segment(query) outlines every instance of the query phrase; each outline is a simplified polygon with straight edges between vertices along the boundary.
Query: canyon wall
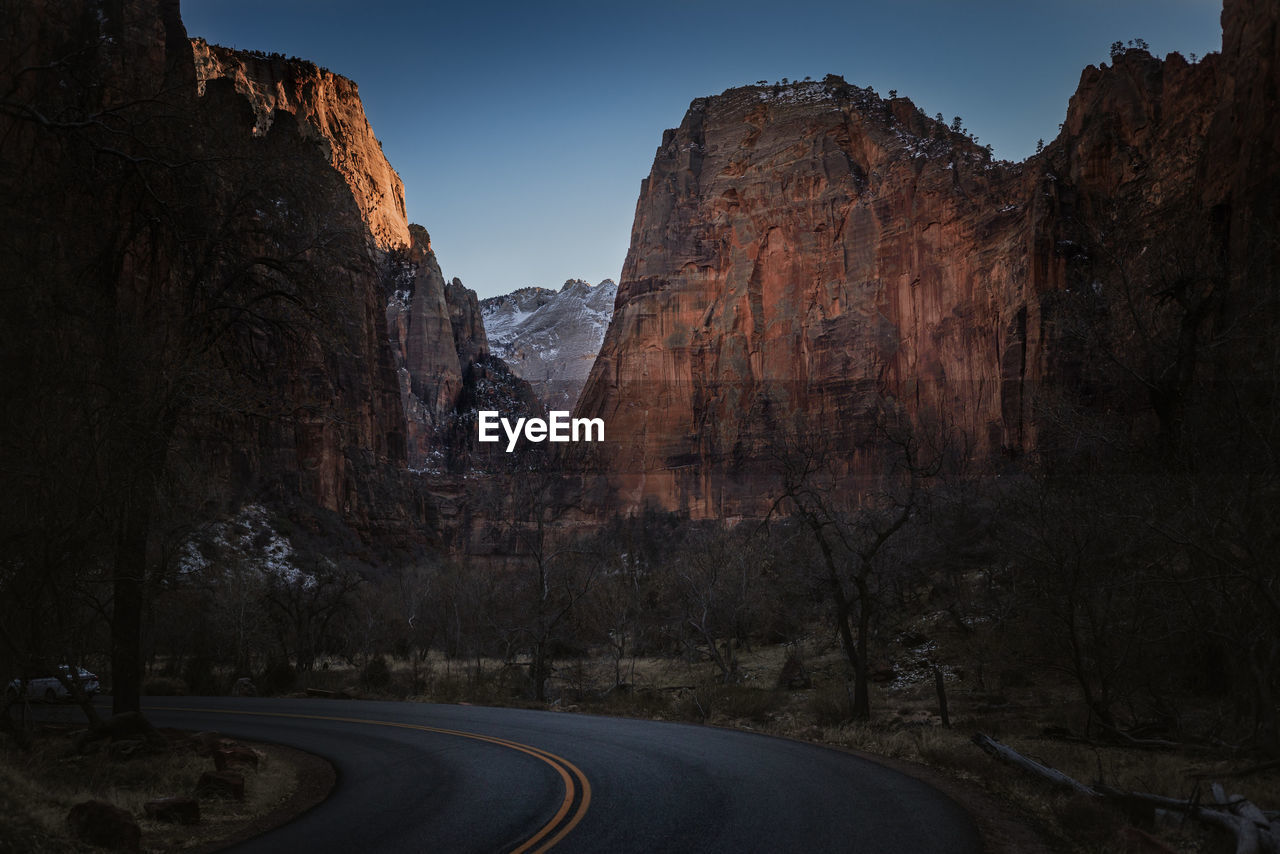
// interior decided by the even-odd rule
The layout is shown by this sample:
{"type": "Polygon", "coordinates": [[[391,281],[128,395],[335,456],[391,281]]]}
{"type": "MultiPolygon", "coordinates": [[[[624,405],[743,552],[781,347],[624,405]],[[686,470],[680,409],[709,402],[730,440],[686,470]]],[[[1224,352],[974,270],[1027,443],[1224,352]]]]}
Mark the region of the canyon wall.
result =
{"type": "MultiPolygon", "coordinates": [[[[7,143],[0,184],[4,191],[5,275],[15,286],[5,296],[7,403],[26,420],[7,434],[4,455],[36,482],[78,484],[86,502],[99,489],[98,506],[129,507],[169,489],[154,513],[189,504],[200,514],[223,512],[249,500],[297,507],[300,517],[340,519],[370,540],[407,544],[433,538],[433,510],[407,472],[407,427],[386,320],[388,256],[410,242],[401,185],[372,135],[354,84],[304,61],[243,54],[189,40],[174,1],[123,0],[110,3],[5,3],[4,42],[20,46],[11,110],[0,119],[7,143]],[[44,432],[60,449],[54,460],[25,438],[44,432]]],[[[441,342],[457,363],[448,306],[430,306],[444,317],[441,342]]],[[[57,515],[47,507],[31,517],[43,524],[57,515]]]]}
{"type": "Polygon", "coordinates": [[[209,79],[227,79],[252,104],[255,120],[252,133],[259,135],[268,132],[277,110],[290,112],[298,118],[304,137],[317,141],[331,165],[343,175],[360,210],[361,216],[380,247],[386,249],[410,244],[403,183],[387,161],[367,119],[355,82],[306,60],[232,49],[196,39],[191,42],[199,94],[204,94],[209,79]]]}
{"type": "MultiPolygon", "coordinates": [[[[253,108],[255,137],[267,134],[282,111],[295,116],[304,138],[317,142],[322,153],[344,180],[373,241],[379,281],[378,289],[402,415],[396,431],[405,441],[404,465],[412,471],[438,474],[465,439],[455,423],[469,376],[482,376],[489,352],[476,296],[457,279],[446,282],[425,228],[406,222],[403,184],[385,157],[365,115],[355,83],[305,60],[230,49],[194,39],[192,46],[199,92],[203,94],[211,81],[229,81],[253,108]]],[[[429,487],[422,478],[409,478],[419,492],[429,487]]],[[[390,479],[403,482],[403,472],[390,479]]]]}
{"type": "Polygon", "coordinates": [[[446,283],[426,230],[416,224],[408,226],[411,242],[407,251],[388,259],[386,321],[394,351],[408,430],[409,467],[418,471],[432,467],[432,459],[447,453],[449,422],[456,414],[469,372],[488,359],[489,350],[475,292],[465,288],[457,278],[446,283]]]}
{"type": "MultiPolygon", "coordinates": [[[[1224,13],[1224,52],[1192,65],[1175,54],[1161,62],[1138,50],[1120,51],[1110,65],[1085,69],[1061,134],[1044,152],[1021,164],[997,162],[968,138],[927,117],[905,98],[884,99],[837,78],[787,85],[742,87],[693,102],[680,127],[666,132],[641,191],[614,317],[575,414],[605,418],[610,443],[596,464],[618,505],[634,508],[649,501],[699,517],[761,516],[777,495],[778,459],[799,444],[822,454],[852,477],[874,478],[885,463],[873,440],[886,408],[906,415],[918,437],[930,432],[955,438],[972,467],[988,467],[1053,445],[1054,421],[1044,415],[1054,395],[1087,396],[1091,365],[1108,357],[1078,327],[1080,293],[1110,300],[1117,287],[1156,275],[1153,259],[1178,243],[1189,256],[1184,276],[1245,289],[1247,278],[1274,276],[1275,129],[1276,9],[1255,0],[1229,0],[1224,13]]],[[[1098,395],[1100,408],[1129,405],[1118,388],[1098,395]]],[[[1109,346],[1137,347],[1115,332],[1109,346]]]]}

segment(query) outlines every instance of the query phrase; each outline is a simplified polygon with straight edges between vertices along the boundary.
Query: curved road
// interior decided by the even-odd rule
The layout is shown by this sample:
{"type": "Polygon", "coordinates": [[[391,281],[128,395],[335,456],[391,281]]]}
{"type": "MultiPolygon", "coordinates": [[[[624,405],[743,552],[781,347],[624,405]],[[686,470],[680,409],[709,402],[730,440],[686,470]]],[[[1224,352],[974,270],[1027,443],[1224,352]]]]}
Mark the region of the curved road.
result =
{"type": "Polygon", "coordinates": [[[874,852],[878,854],[969,854],[982,848],[973,821],[958,805],[926,784],[846,753],[782,739],[701,726],[513,709],[365,701],[204,698],[146,699],[147,716],[157,725],[202,730],[284,744],[330,758],[339,773],[331,798],[293,822],[231,849],[237,852],[533,852],[553,849],[557,852],[874,852]]]}

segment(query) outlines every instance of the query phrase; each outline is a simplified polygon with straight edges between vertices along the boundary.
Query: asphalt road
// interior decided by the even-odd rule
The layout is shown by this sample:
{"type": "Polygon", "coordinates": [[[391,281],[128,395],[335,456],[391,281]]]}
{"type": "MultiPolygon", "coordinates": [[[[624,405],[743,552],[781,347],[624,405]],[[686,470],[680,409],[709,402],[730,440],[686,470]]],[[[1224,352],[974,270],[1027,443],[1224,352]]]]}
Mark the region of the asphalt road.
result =
{"type": "Polygon", "coordinates": [[[328,757],[339,773],[331,798],[295,821],[230,850],[238,852],[526,852],[736,852],[866,852],[877,854],[980,851],[979,837],[971,819],[957,804],[925,784],[849,754],[798,742],[693,725],[498,708],[361,701],[208,698],[149,698],[143,702],[152,721],[160,726],[217,731],[243,738],[277,742],[328,757]]]}

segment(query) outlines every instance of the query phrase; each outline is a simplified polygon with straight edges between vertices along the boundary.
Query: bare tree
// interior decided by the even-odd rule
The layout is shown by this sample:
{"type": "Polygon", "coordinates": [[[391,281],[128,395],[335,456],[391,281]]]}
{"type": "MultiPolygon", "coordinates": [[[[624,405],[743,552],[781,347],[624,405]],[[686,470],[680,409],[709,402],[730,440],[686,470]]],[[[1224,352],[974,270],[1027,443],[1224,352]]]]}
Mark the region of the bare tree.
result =
{"type": "Polygon", "coordinates": [[[837,464],[836,452],[822,441],[794,430],[775,443],[775,460],[781,483],[772,513],[792,516],[811,532],[821,557],[819,576],[831,604],[833,626],[853,674],[852,715],[858,719],[870,719],[869,660],[873,623],[881,606],[885,547],[908,525],[925,500],[924,486],[942,469],[947,441],[942,434],[925,443],[902,413],[886,401],[876,409],[874,432],[861,446],[879,472],[874,478],[850,477],[845,466],[837,464]]]}
{"type": "Polygon", "coordinates": [[[737,650],[748,640],[758,623],[760,565],[744,532],[734,532],[719,526],[709,528],[704,526],[693,531],[672,557],[668,574],[680,629],[678,636],[688,648],[715,664],[723,684],[734,683],[740,678],[737,650]]]}
{"type": "Polygon", "coordinates": [[[491,498],[491,518],[503,520],[495,524],[495,537],[509,546],[513,567],[510,571],[510,600],[504,633],[509,638],[509,647],[526,651],[529,656],[529,673],[536,700],[546,700],[546,682],[552,674],[556,647],[564,640],[579,607],[601,572],[602,560],[585,547],[585,543],[573,540],[557,523],[569,513],[572,482],[555,470],[546,456],[536,449],[515,453],[509,463],[509,478],[491,498]]]}

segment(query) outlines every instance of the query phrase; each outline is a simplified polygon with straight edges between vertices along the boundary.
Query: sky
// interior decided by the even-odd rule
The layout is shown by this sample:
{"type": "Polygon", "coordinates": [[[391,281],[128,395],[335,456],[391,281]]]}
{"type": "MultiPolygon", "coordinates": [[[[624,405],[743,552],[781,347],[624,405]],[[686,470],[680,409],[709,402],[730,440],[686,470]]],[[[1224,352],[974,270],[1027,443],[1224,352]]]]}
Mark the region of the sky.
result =
{"type": "Polygon", "coordinates": [[[558,288],[569,278],[618,279],[626,253],[641,180],[647,176],[664,129],[678,126],[691,100],[738,85],[839,74],[850,83],[910,98],[929,115],[961,116],[966,127],[1002,159],[1021,160],[1056,135],[1084,66],[1106,62],[1112,41],[1143,38],[1158,57],[1173,51],[1201,55],[1220,49],[1219,0],[863,0],[771,2],[713,0],[466,2],[393,2],[380,0],[182,0],[187,32],[221,45],[301,56],[357,82],[366,113],[387,157],[404,181],[409,218],[427,228],[446,278],[459,277],[483,299],[529,285],[558,288]]]}

